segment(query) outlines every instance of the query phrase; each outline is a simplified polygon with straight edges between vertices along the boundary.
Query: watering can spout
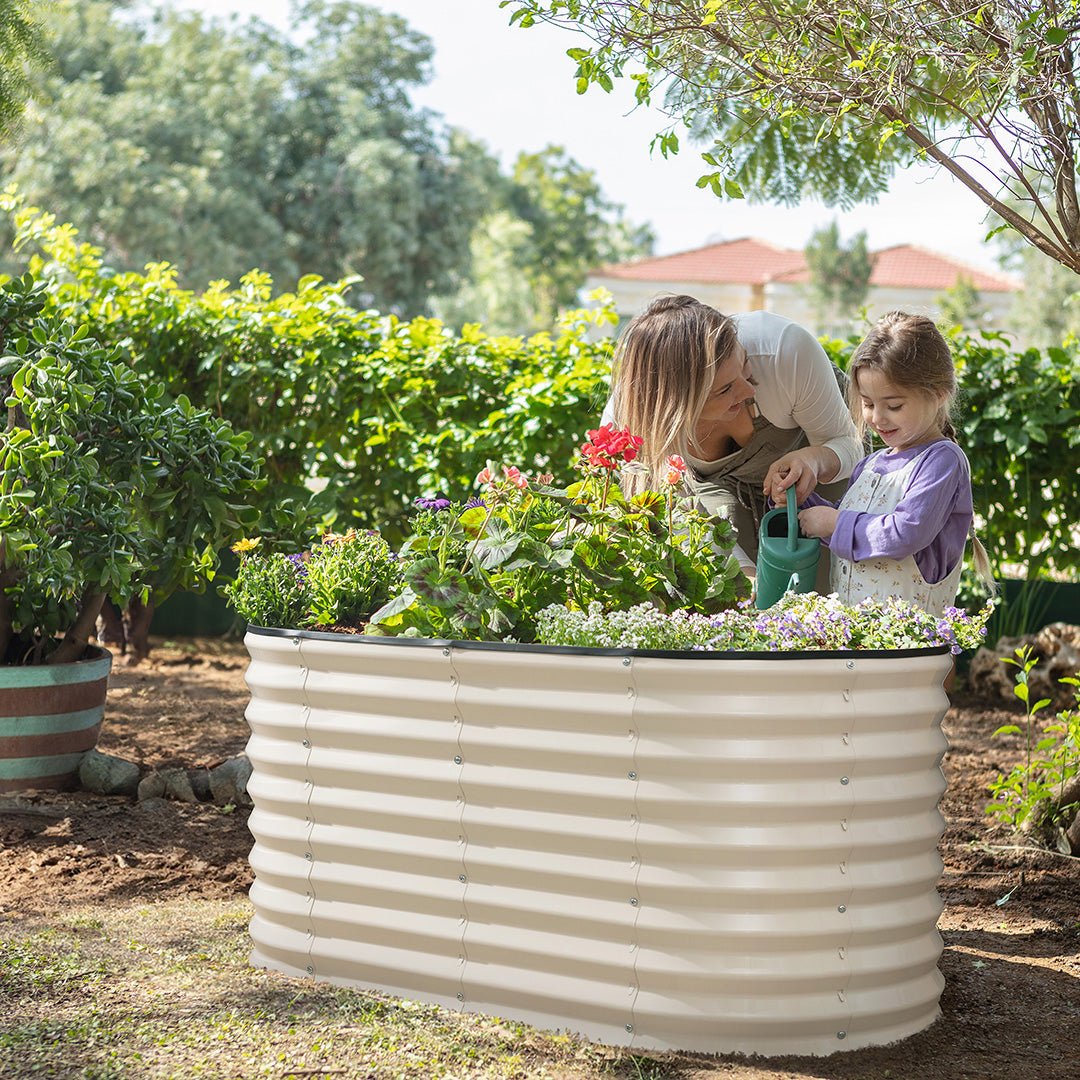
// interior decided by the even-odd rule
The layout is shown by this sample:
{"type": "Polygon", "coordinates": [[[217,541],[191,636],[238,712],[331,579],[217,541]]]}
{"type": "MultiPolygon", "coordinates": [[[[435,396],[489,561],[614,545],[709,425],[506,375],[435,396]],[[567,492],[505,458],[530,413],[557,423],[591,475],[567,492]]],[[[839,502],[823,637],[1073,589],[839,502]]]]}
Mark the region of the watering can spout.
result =
{"type": "Polygon", "coordinates": [[[797,504],[794,487],[788,487],[786,495],[786,507],[770,510],[762,519],[759,542],[755,603],[758,609],[770,608],[788,591],[803,593],[812,592],[820,555],[820,543],[818,539],[799,536],[797,504]]]}

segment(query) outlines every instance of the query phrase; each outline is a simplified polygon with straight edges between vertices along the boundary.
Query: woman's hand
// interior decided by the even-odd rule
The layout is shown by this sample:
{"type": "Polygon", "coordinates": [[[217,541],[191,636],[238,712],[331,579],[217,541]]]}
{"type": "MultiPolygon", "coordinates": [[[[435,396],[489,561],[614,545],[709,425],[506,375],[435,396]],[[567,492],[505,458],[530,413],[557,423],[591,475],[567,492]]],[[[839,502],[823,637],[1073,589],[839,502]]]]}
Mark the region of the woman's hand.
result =
{"type": "Polygon", "coordinates": [[[795,485],[797,503],[803,502],[819,483],[831,481],[839,470],[839,459],[833,450],[825,447],[806,447],[784,454],[770,466],[763,483],[764,494],[777,506],[782,506],[786,501],[786,490],[795,485]]]}
{"type": "Polygon", "coordinates": [[[824,506],[814,506],[799,512],[798,517],[800,529],[804,536],[814,538],[829,539],[834,532],[839,512],[836,508],[824,506]]]}

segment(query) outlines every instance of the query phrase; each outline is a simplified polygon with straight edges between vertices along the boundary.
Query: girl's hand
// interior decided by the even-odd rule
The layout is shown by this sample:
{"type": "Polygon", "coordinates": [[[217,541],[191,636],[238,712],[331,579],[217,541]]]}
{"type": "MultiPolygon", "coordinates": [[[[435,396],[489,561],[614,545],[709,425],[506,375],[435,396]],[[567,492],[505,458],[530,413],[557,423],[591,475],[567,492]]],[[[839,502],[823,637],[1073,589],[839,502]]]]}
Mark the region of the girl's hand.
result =
{"type": "Polygon", "coordinates": [[[824,447],[804,447],[781,456],[770,466],[763,483],[764,494],[777,506],[782,506],[786,501],[786,490],[795,485],[797,503],[802,503],[819,483],[826,483],[833,479],[839,469],[839,459],[831,449],[824,447]]]}
{"type": "Polygon", "coordinates": [[[837,509],[825,506],[814,506],[799,512],[798,517],[800,528],[803,534],[808,537],[826,539],[831,537],[835,529],[839,513],[837,509]]]}

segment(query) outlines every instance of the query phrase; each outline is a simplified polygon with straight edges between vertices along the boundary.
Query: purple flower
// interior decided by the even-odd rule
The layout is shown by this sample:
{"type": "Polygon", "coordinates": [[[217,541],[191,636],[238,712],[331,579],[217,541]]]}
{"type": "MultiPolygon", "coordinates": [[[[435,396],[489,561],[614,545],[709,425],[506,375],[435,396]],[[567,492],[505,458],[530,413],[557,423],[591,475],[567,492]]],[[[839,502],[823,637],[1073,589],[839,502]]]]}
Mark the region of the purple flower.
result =
{"type": "Polygon", "coordinates": [[[415,499],[414,504],[418,509],[437,512],[445,510],[449,508],[451,504],[450,500],[443,496],[439,495],[427,497],[422,496],[415,499]]]}
{"type": "Polygon", "coordinates": [[[298,583],[306,581],[308,574],[308,569],[303,555],[299,554],[291,554],[286,557],[294,566],[296,572],[298,583]]]}
{"type": "Polygon", "coordinates": [[[486,503],[483,499],[474,497],[469,499],[463,506],[465,510],[478,507],[486,507],[486,503]]]}

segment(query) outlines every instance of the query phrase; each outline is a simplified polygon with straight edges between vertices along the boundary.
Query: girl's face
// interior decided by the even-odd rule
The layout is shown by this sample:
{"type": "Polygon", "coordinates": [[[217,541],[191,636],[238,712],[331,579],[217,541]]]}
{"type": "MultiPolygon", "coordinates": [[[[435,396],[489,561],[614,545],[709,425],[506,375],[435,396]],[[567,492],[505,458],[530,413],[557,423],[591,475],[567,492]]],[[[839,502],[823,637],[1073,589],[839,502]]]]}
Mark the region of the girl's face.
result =
{"type": "Polygon", "coordinates": [[[856,376],[856,386],[861,398],[862,415],[866,424],[875,431],[890,449],[901,450],[942,438],[939,420],[939,411],[944,399],[894,385],[881,372],[871,369],[861,369],[856,376]]]}
{"type": "Polygon", "coordinates": [[[698,421],[699,426],[707,427],[713,424],[729,422],[735,419],[747,401],[755,396],[754,382],[750,374],[746,351],[741,345],[737,345],[734,351],[717,365],[710,393],[698,421]]]}

